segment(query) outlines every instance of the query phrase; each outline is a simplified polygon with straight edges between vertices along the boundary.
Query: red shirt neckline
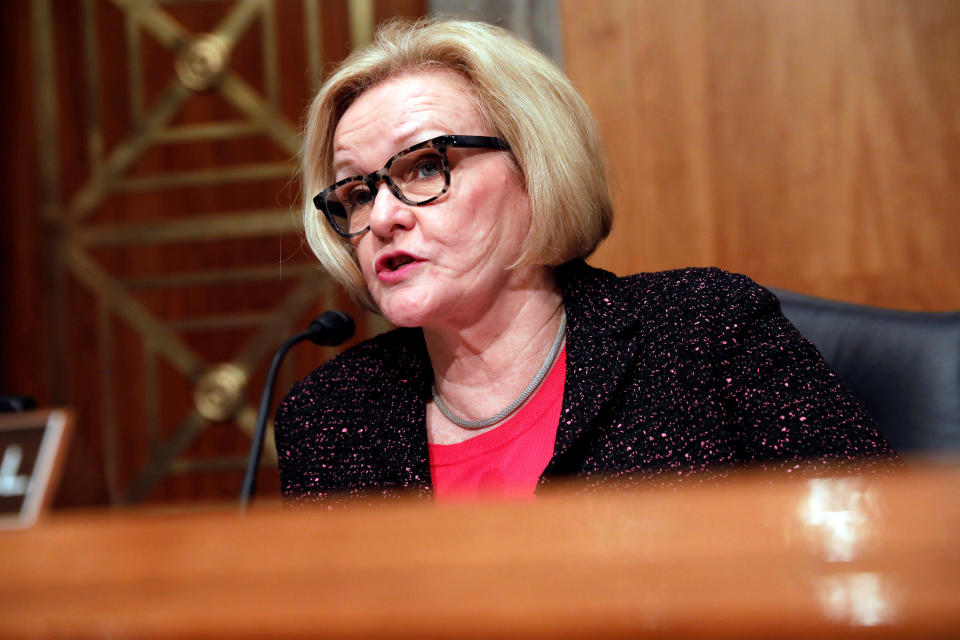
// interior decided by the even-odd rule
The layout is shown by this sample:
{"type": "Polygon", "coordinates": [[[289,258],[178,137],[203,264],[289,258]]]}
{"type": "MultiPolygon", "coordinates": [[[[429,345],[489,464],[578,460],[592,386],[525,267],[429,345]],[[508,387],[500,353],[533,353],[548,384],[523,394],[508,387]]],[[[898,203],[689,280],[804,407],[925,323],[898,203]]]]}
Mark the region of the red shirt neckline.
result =
{"type": "Polygon", "coordinates": [[[462,442],[451,444],[429,444],[430,461],[433,466],[446,466],[461,463],[504,446],[514,440],[539,423],[559,396],[563,394],[565,371],[565,344],[547,376],[531,398],[514,414],[498,427],[462,442]]]}

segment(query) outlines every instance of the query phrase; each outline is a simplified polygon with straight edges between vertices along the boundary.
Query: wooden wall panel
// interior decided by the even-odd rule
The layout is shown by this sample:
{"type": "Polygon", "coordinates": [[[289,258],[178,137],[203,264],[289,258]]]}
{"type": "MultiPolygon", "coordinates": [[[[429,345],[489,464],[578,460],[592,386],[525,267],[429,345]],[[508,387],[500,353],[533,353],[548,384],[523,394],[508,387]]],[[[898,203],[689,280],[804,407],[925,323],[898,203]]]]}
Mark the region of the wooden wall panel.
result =
{"type": "Polygon", "coordinates": [[[567,71],[596,114],[609,150],[617,214],[612,236],[591,261],[621,273],[696,265],[716,265],[748,274],[761,283],[838,299],[899,308],[929,310],[960,308],[960,3],[940,0],[837,0],[832,2],[744,0],[606,0],[590,3],[561,0],[567,71]]]}

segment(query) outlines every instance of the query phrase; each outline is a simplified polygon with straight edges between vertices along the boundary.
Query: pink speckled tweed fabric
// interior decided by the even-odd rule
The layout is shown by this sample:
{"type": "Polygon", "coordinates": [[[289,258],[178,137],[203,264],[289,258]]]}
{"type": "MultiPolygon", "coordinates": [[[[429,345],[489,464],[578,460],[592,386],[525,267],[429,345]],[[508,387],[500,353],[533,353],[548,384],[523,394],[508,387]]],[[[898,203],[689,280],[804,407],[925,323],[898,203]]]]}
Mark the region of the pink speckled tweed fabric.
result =
{"type": "MultiPolygon", "coordinates": [[[[775,296],[748,278],[716,269],[691,269],[641,274],[622,278],[574,260],[556,270],[567,311],[567,367],[563,404],[554,453],[540,486],[557,477],[579,476],[589,485],[642,481],[665,486],[723,476],[736,467],[752,466],[787,475],[819,473],[841,464],[846,472],[872,472],[900,462],[865,411],[814,349],[781,314],[775,296]]],[[[276,436],[284,497],[295,502],[363,494],[395,495],[401,491],[432,495],[424,414],[432,376],[421,330],[400,328],[364,342],[323,365],[293,387],[276,415],[276,436]]]]}

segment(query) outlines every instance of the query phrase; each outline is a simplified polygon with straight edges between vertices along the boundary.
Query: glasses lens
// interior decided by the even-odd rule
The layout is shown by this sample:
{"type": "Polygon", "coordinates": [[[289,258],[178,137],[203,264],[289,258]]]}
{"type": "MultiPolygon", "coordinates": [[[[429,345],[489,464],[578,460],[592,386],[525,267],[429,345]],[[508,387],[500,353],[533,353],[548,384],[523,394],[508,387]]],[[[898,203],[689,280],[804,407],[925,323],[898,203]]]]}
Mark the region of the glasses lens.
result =
{"type": "MultiPolygon", "coordinates": [[[[411,204],[422,204],[434,199],[442,194],[448,185],[445,159],[441,151],[431,148],[425,148],[408,152],[394,158],[389,170],[389,181],[402,198],[411,204]]],[[[338,231],[345,234],[359,234],[369,227],[370,216],[376,194],[364,180],[358,179],[338,186],[326,195],[325,208],[338,231]]],[[[373,182],[375,173],[367,178],[373,182]]]]}
{"type": "Polygon", "coordinates": [[[327,208],[339,229],[346,233],[356,233],[366,228],[369,218],[369,212],[375,195],[363,181],[356,180],[337,187],[327,198],[327,208]]]}
{"type": "Polygon", "coordinates": [[[419,203],[439,196],[446,186],[444,164],[441,153],[431,148],[416,150],[396,158],[390,168],[390,178],[393,183],[407,199],[415,203],[419,203]]]}

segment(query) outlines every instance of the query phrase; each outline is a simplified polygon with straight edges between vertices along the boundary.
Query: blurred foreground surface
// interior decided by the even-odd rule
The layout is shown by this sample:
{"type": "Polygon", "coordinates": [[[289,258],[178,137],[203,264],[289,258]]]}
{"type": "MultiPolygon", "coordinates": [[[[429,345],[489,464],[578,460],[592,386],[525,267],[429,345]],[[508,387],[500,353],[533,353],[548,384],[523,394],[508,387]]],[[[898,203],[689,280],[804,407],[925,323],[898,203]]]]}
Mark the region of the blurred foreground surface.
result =
{"type": "Polygon", "coordinates": [[[757,638],[960,638],[960,467],[914,471],[884,479],[846,478],[771,482],[763,476],[747,475],[719,486],[671,491],[634,490],[579,496],[574,484],[530,502],[442,505],[405,502],[330,510],[255,509],[243,516],[231,508],[191,514],[128,512],[75,514],[50,517],[30,530],[0,533],[0,637],[61,638],[506,637],[757,638]]]}

